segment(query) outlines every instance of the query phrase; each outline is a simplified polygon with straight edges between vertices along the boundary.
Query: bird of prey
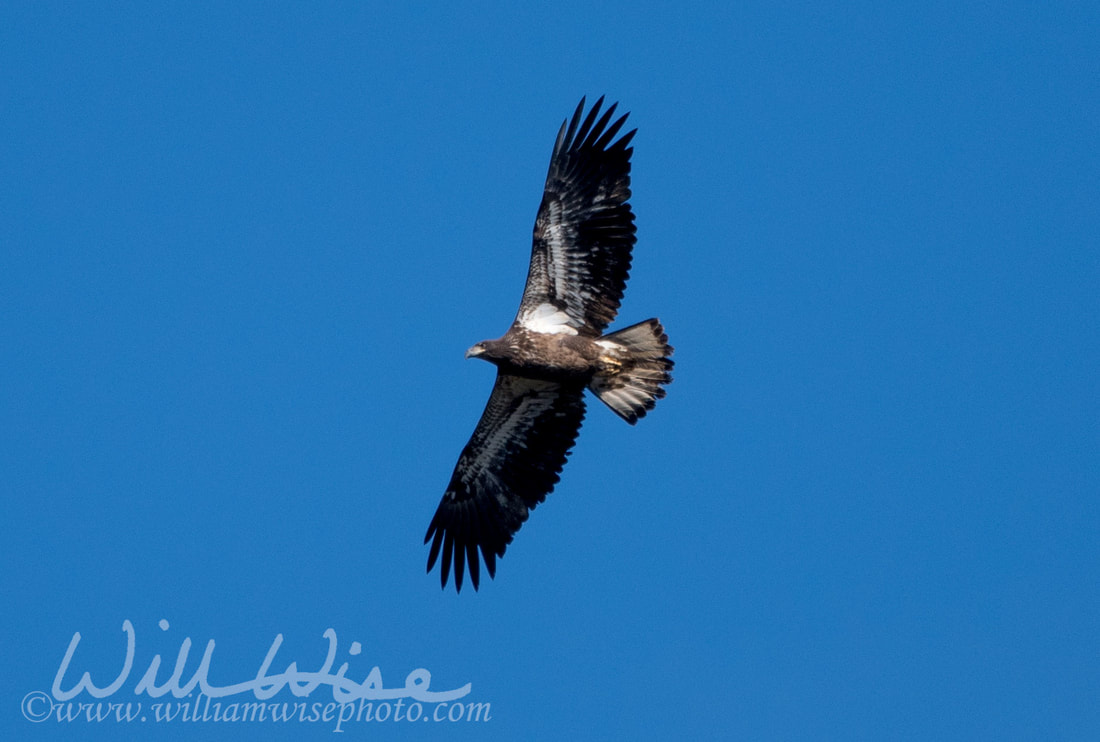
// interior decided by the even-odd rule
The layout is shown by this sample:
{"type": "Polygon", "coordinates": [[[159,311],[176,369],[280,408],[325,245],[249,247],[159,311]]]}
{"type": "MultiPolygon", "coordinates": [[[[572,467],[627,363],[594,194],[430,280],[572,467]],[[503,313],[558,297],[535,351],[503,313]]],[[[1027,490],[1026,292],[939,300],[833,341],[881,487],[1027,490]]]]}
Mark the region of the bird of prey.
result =
{"type": "Polygon", "coordinates": [[[636,230],[629,202],[631,144],[636,128],[616,139],[628,115],[612,120],[617,103],[600,115],[603,96],[584,114],[584,98],[557,136],[535,225],[529,271],[518,313],[508,331],[498,339],[479,342],[466,351],[466,358],[481,358],[498,366],[497,378],[483,415],[459,458],[446,491],[425,535],[425,544],[431,541],[427,571],[441,558],[441,585],[445,588],[453,564],[455,589],[460,592],[466,567],[475,591],[480,578],[479,551],[491,578],[495,576],[496,562],[533,509],[553,490],[585,415],[585,388],[632,425],[666,395],[662,386],[671,382],[672,348],[658,319],[651,319],[605,335],[604,331],[618,311],[628,277],[636,230]]]}

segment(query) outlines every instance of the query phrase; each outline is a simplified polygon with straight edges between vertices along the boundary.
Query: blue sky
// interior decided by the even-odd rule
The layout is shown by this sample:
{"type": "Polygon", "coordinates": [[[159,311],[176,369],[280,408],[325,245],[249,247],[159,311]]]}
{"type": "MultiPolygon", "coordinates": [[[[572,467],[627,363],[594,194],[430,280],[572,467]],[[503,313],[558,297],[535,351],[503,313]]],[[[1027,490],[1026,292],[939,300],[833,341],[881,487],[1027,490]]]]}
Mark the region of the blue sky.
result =
{"type": "Polygon", "coordinates": [[[348,733],[398,739],[1086,739],[1100,736],[1100,398],[1100,157],[1099,13],[1085,4],[572,3],[348,4],[6,4],[0,12],[0,477],[5,560],[0,728],[8,739],[304,739],[332,734],[332,723],[28,722],[28,696],[49,690],[75,631],[81,634],[64,686],[86,671],[103,687],[122,669],[128,620],[135,636],[134,670],[110,702],[156,702],[133,690],[155,654],[164,655],[163,683],[185,637],[193,644],[184,680],[214,639],[208,680],[218,687],[251,680],[278,634],[276,668],[319,669],[334,629],[339,663],[359,683],[377,666],[386,688],[402,688],[411,671],[429,670],[432,691],[472,687],[464,700],[491,704],[488,723],[353,723],[348,733]],[[556,129],[583,95],[619,100],[636,128],[632,197],[640,235],[618,326],[659,315],[676,347],[676,380],[653,414],[632,429],[594,401],[560,486],[533,515],[480,593],[440,591],[437,575],[425,575],[424,531],[491,388],[494,369],[462,358],[470,343],[502,333],[513,317],[526,273],[531,229],[556,129]]]}

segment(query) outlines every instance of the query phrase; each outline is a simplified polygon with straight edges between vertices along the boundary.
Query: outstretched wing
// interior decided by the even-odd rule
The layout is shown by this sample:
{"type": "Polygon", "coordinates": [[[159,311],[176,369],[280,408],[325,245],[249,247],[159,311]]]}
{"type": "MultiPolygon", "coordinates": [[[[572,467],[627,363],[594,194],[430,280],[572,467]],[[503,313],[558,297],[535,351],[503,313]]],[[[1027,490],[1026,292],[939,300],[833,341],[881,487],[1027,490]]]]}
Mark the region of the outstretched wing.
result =
{"type": "Polygon", "coordinates": [[[585,102],[583,98],[568,125],[563,122],[554,147],[541,205],[535,222],[532,253],[528,277],[516,322],[533,331],[599,336],[618,311],[628,277],[635,238],[634,218],[630,206],[630,159],[633,149],[628,146],[636,129],[613,141],[625,122],[627,114],[610,123],[617,104],[613,104],[597,119],[603,100],[602,96],[582,120],[585,102]]]}
{"type": "Polygon", "coordinates": [[[502,555],[533,507],[541,503],[559,480],[559,475],[580,428],[586,410],[582,387],[531,379],[500,372],[479,424],[460,456],[449,485],[425,535],[425,543],[432,541],[426,569],[430,572],[442,552],[441,585],[445,587],[453,560],[456,591],[461,589],[465,563],[475,590],[479,584],[479,548],[491,578],[495,575],[496,558],[502,555]]]}

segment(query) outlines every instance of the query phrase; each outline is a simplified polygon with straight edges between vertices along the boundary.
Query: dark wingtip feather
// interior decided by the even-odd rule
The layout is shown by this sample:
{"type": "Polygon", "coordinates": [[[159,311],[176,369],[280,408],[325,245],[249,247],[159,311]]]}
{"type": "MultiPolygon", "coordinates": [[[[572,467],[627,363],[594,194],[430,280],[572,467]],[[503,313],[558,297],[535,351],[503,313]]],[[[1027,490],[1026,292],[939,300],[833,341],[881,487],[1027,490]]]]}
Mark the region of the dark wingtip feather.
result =
{"type": "MultiPolygon", "coordinates": [[[[609,143],[611,143],[615,136],[620,130],[625,123],[629,114],[626,114],[615,121],[608,127],[596,142],[594,146],[598,149],[607,149],[609,143]]],[[[609,113],[614,110],[614,105],[609,109],[609,113]]]]}
{"type": "Polygon", "coordinates": [[[467,562],[470,574],[470,580],[474,590],[477,591],[479,586],[480,568],[477,552],[477,545],[472,539],[467,545],[467,562]]]}
{"type": "Polygon", "coordinates": [[[572,117],[569,122],[564,138],[562,140],[562,147],[568,147],[572,142],[584,108],[586,100],[585,97],[582,97],[572,117]]]}
{"type": "Polygon", "coordinates": [[[633,148],[628,147],[637,133],[637,128],[636,128],[629,131],[614,143],[612,148],[622,150],[623,154],[629,159],[633,152],[633,148]]]}
{"type": "Polygon", "coordinates": [[[441,584],[445,587],[449,577],[452,558],[453,546],[453,537],[449,529],[445,535],[442,552],[441,575],[441,584]]]}
{"type": "Polygon", "coordinates": [[[434,532],[434,539],[429,552],[427,567],[427,572],[430,572],[434,566],[439,555],[443,535],[441,530],[437,530],[434,520],[429,530],[428,534],[425,538],[425,544],[434,532]]]}
{"type": "Polygon", "coordinates": [[[592,107],[580,127],[571,143],[575,147],[578,142],[585,143],[603,103],[604,98],[602,95],[592,107]]]}
{"type": "Polygon", "coordinates": [[[465,556],[466,552],[463,544],[459,543],[455,543],[454,548],[454,573],[456,592],[460,593],[463,582],[465,570],[465,556]]]}
{"type": "Polygon", "coordinates": [[[606,134],[606,128],[618,104],[614,102],[603,114],[593,127],[585,143],[586,145],[594,147],[596,149],[604,149],[603,141],[606,134]]]}
{"type": "Polygon", "coordinates": [[[489,575],[491,579],[495,578],[496,560],[496,553],[487,545],[482,545],[482,555],[489,575]]]}

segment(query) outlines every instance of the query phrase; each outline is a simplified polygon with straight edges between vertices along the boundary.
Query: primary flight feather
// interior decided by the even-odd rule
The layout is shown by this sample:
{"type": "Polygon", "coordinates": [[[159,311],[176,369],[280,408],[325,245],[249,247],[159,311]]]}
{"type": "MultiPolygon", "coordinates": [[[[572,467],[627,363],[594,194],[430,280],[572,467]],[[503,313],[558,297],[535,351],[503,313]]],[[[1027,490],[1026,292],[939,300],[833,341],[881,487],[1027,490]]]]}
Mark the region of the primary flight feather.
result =
{"type": "Polygon", "coordinates": [[[602,333],[617,314],[629,274],[636,229],[629,200],[633,129],[616,139],[628,115],[613,120],[616,103],[601,114],[602,96],[585,115],[585,99],[558,132],[535,225],[528,278],[515,320],[503,337],[474,344],[465,355],[490,361],[499,367],[496,382],[478,425],[459,458],[449,484],[424,538],[430,544],[427,571],[441,560],[441,585],[445,587],[453,566],[455,589],[460,591],[467,568],[475,590],[479,587],[481,559],[491,577],[495,577],[496,563],[531,511],[552,491],[584,419],[586,387],[625,421],[633,424],[666,395],[662,386],[671,382],[672,348],[657,318],[607,334],[602,333]]]}

